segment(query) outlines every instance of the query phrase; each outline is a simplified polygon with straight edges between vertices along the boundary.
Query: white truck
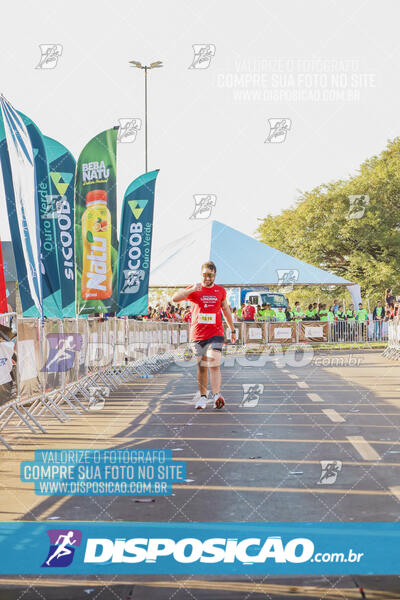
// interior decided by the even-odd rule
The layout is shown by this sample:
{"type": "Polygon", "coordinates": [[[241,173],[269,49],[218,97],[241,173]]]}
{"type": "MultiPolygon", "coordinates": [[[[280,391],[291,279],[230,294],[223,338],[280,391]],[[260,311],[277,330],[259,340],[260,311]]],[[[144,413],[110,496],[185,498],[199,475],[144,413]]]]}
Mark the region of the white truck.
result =
{"type": "Polygon", "coordinates": [[[276,308],[280,307],[285,308],[288,306],[288,299],[284,295],[280,293],[276,293],[268,291],[263,291],[262,289],[257,291],[250,291],[245,294],[244,301],[245,302],[249,301],[252,304],[256,306],[258,305],[262,306],[264,304],[270,304],[272,308],[276,308]]]}

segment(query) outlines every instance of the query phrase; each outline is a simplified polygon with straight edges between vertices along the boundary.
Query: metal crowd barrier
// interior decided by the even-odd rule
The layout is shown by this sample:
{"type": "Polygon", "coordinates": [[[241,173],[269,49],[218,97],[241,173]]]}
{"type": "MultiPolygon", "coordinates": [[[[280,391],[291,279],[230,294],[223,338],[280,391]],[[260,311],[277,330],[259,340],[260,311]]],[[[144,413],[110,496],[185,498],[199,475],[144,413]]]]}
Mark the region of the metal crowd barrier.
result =
{"type": "Polygon", "coordinates": [[[363,343],[375,341],[386,341],[388,337],[388,323],[383,321],[360,322],[356,321],[336,321],[332,322],[324,321],[275,321],[238,322],[234,324],[240,344],[264,344],[335,343],[341,342],[348,343],[363,343]]]}
{"type": "MultiPolygon", "coordinates": [[[[14,314],[0,316],[0,434],[6,429],[17,433],[26,427],[32,434],[46,433],[47,419],[55,419],[62,423],[70,421],[72,415],[102,408],[110,390],[115,390],[123,383],[134,378],[149,378],[163,370],[176,358],[188,358],[189,324],[181,323],[142,321],[123,318],[53,319],[19,318],[14,314]]],[[[372,324],[353,322],[245,322],[235,323],[237,342],[234,348],[258,349],[262,346],[348,342],[364,342],[389,336],[388,355],[400,356],[399,334],[400,326],[395,322],[372,324]]],[[[10,450],[12,446],[1,434],[0,442],[10,450]]],[[[225,339],[229,342],[228,333],[225,326],[225,339]]]]}
{"type": "Polygon", "coordinates": [[[383,353],[384,357],[394,360],[400,360],[400,321],[397,317],[392,320],[388,322],[388,343],[383,353]]]}
{"type": "MultiPolygon", "coordinates": [[[[115,390],[123,383],[134,378],[148,378],[166,368],[173,358],[180,343],[188,340],[187,324],[181,325],[161,322],[150,323],[127,319],[111,318],[106,320],[94,318],[84,319],[46,320],[23,318],[18,319],[13,315],[16,320],[16,333],[0,322],[0,431],[18,432],[25,427],[33,434],[47,433],[46,427],[49,417],[63,423],[71,420],[71,415],[102,408],[110,390],[115,390]]],[[[11,451],[12,445],[0,434],[0,442],[11,451]]]]}

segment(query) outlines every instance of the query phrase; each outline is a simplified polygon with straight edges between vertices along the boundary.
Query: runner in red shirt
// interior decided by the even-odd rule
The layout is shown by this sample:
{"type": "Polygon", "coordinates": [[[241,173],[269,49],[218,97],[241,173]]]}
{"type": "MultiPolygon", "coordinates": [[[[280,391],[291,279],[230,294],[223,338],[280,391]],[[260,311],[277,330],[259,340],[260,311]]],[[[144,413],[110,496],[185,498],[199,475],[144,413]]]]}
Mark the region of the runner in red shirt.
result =
{"type": "Polygon", "coordinates": [[[215,284],[216,268],[214,262],[210,261],[203,264],[201,270],[202,282],[180,291],[173,296],[172,302],[180,302],[186,299],[192,302],[190,339],[192,343],[192,349],[197,358],[198,366],[198,377],[199,397],[195,405],[195,409],[205,409],[207,402],[208,370],[210,368],[210,380],[214,401],[214,408],[220,409],[225,405],[225,401],[220,392],[221,382],[220,364],[224,339],[224,333],[221,309],[230,328],[232,344],[236,341],[236,336],[229,304],[226,299],[226,292],[223,287],[215,284]]]}
{"type": "Polygon", "coordinates": [[[242,318],[246,321],[254,321],[256,312],[255,306],[251,304],[249,300],[247,300],[245,306],[242,311],[242,318]]]}

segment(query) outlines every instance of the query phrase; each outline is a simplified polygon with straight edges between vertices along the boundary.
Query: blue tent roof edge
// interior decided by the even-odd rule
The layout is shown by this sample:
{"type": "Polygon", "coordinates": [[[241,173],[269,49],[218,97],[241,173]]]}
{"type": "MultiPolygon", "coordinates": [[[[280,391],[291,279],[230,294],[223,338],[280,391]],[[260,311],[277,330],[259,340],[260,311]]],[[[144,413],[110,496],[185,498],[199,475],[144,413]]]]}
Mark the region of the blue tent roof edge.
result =
{"type": "Polygon", "coordinates": [[[184,287],[198,278],[201,264],[210,259],[217,265],[217,283],[229,287],[261,286],[312,285],[339,285],[352,286],[354,283],[334,274],[309,264],[272,247],[217,220],[208,220],[188,233],[157,249],[152,257],[150,279],[150,287],[184,287]]]}
{"type": "MultiPolygon", "coordinates": [[[[298,271],[298,280],[289,282],[293,285],[354,285],[354,283],[342,277],[309,264],[272,247],[214,219],[212,223],[211,246],[211,260],[219,264],[219,280],[232,280],[235,274],[238,279],[243,279],[242,283],[237,285],[249,284],[254,285],[280,285],[284,284],[279,279],[278,270],[298,271]],[[262,267],[271,267],[275,262],[276,281],[264,279],[262,267]],[[253,273],[249,276],[252,266],[258,261],[265,261],[257,268],[256,275],[259,271],[259,282],[253,273]],[[225,251],[228,246],[230,255],[226,260],[225,251]],[[240,253],[245,255],[244,268],[242,263],[240,253]],[[245,258],[252,255],[251,263],[245,258]],[[299,277],[300,272],[304,273],[303,277],[299,277]],[[311,280],[306,280],[308,275],[311,280]]],[[[223,286],[228,284],[224,281],[223,286]]]]}

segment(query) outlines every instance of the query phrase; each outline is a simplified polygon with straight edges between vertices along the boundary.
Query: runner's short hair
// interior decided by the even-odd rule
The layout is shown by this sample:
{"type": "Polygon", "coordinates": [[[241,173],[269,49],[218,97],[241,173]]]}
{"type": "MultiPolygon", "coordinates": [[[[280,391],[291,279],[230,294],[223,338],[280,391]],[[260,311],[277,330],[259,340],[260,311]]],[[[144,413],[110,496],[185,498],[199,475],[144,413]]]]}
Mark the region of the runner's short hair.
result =
{"type": "Polygon", "coordinates": [[[205,268],[207,268],[211,270],[216,273],[217,269],[215,263],[211,261],[209,261],[202,264],[201,269],[202,270],[205,268]]]}

